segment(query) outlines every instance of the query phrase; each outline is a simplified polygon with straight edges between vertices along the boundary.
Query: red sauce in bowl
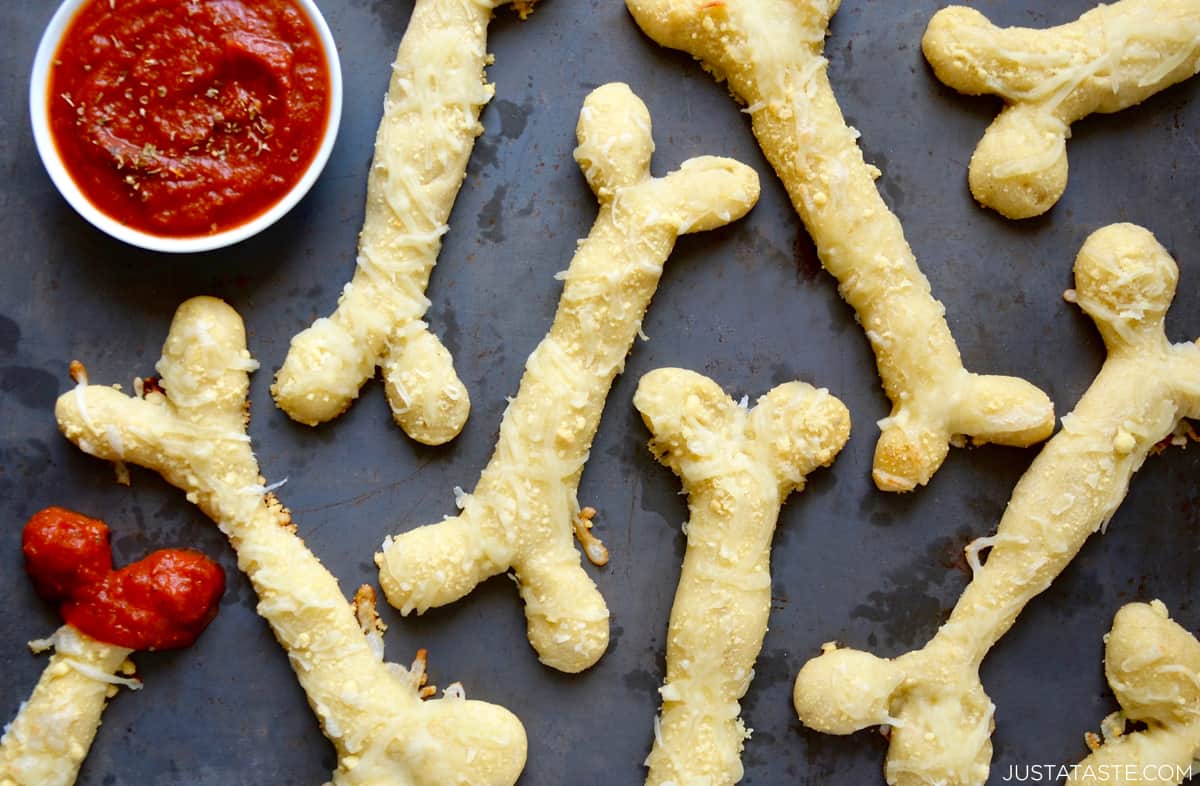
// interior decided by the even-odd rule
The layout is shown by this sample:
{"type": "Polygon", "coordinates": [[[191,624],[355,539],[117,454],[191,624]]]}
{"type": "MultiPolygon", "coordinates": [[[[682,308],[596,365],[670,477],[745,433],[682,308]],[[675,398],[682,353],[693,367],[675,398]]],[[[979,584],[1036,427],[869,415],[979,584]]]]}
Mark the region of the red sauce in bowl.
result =
{"type": "Polygon", "coordinates": [[[215,233],[249,222],[280,200],[301,178],[318,153],[330,114],[330,77],[321,41],[309,18],[290,0],[90,0],[82,6],[67,28],[51,67],[47,99],[51,134],[65,168],[87,199],[98,209],[126,226],[158,236],[189,237],[215,233]]]}
{"type": "Polygon", "coordinates": [[[114,572],[108,540],[109,530],[103,522],[62,508],[50,507],[36,513],[24,527],[22,543],[28,571],[38,591],[46,600],[59,604],[64,621],[96,640],[136,650],[174,649],[190,646],[215,616],[226,582],[222,568],[197,551],[178,549],[159,550],[136,562],[114,572]]]}

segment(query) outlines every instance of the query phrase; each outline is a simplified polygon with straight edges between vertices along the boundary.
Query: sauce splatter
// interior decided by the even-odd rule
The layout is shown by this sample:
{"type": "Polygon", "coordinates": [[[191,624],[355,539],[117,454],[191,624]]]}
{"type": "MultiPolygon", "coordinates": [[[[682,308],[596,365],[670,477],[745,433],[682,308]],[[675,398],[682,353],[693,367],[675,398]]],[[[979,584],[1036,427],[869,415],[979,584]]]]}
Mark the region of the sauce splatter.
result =
{"type": "Polygon", "coordinates": [[[136,650],[174,649],[190,646],[215,616],[226,583],[222,568],[197,551],[178,549],[161,550],[119,570],[113,570],[106,524],[62,508],[52,507],[38,512],[28,521],[22,536],[27,569],[38,591],[47,600],[59,604],[64,621],[96,640],[136,650]]]}

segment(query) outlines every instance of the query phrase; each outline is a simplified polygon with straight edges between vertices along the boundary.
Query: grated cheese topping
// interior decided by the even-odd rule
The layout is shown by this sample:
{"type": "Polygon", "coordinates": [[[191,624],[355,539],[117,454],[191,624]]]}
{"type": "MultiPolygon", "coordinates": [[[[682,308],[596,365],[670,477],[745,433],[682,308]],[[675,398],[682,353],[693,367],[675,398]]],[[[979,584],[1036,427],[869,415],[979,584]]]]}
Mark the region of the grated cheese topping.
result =
{"type": "Polygon", "coordinates": [[[651,451],[680,477],[688,498],[690,517],[685,527],[687,546],[668,631],[666,679],[659,691],[664,704],[655,720],[654,744],[645,765],[649,767],[648,784],[736,783],[742,776],[740,753],[750,732],[740,717],[740,703],[754,675],[753,665],[765,637],[771,600],[769,562],[771,541],[781,504],[791,491],[802,488],[806,472],[832,461],[849,436],[849,414],[828,392],[795,382],[773,389],[750,410],[747,396],[737,403],[706,377],[676,369],[659,369],[642,378],[633,401],[652,434],[651,451]]]}
{"type": "Polygon", "coordinates": [[[654,178],[648,170],[653,147],[647,109],[625,85],[609,84],[588,96],[578,124],[575,158],[600,202],[600,213],[587,238],[580,243],[567,270],[556,277],[564,282],[554,324],[527,360],[519,391],[505,410],[495,451],[471,494],[455,490],[460,515],[388,539],[379,555],[380,581],[390,602],[405,614],[452,602],[489,576],[514,569],[525,608],[530,640],[543,663],[570,673],[592,666],[608,646],[609,613],[571,542],[574,531],[590,561],[604,565],[609,553],[580,515],[576,491],[608,393],[634,343],[677,233],[716,226],[744,215],[757,198],[756,177],[749,168],[725,159],[692,159],[664,178],[654,178]]]}

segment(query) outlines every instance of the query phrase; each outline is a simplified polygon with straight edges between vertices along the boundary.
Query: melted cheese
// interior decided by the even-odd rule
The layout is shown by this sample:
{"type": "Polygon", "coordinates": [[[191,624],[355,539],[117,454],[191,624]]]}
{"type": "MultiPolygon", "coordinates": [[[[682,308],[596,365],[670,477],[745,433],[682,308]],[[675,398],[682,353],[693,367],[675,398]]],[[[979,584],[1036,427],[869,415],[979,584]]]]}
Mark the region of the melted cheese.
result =
{"type": "Polygon", "coordinates": [[[907,492],[928,482],[962,434],[976,441],[1026,446],[1047,438],[1053,429],[1053,406],[1046,395],[1027,383],[1008,377],[979,376],[966,371],[950,330],[896,218],[887,207],[874,182],[880,171],[866,162],[858,145],[859,132],[846,124],[828,79],[828,62],[821,52],[829,18],[838,4],[831,2],[788,3],[781,0],[689,5],[667,0],[626,0],[635,20],[657,42],[692,53],[747,106],[755,135],[815,243],[823,266],[838,279],[841,294],[854,309],[875,353],[883,386],[894,407],[876,448],[872,477],[881,489],[907,492]]]}
{"type": "MultiPolygon", "coordinates": [[[[169,397],[129,398],[107,387],[89,386],[81,392],[92,424],[84,420],[74,392],[60,397],[55,411],[64,434],[75,443],[89,442],[104,459],[114,455],[109,428],[118,432],[127,460],[157,470],[216,522],[228,536],[259,598],[257,611],[268,620],[339,759],[331,782],[336,786],[440,786],[483,783],[512,786],[524,765],[526,742],[521,722],[501,707],[464,699],[460,689],[451,687],[444,699],[420,701],[420,680],[399,666],[382,662],[382,638],[371,595],[360,591],[353,606],[345,600],[336,579],[305,546],[288,514],[265,483],[245,433],[248,381],[244,327],[236,312],[213,298],[195,298],[179,307],[158,366],[169,397]],[[187,395],[203,388],[208,396],[187,395]]],[[[86,679],[101,704],[113,678],[97,683],[91,667],[104,668],[87,660],[83,666],[63,665],[61,679],[86,679]]],[[[52,781],[35,779],[21,782],[41,786],[52,781]]],[[[68,650],[56,640],[60,657],[68,650]]]]}
{"type": "MultiPolygon", "coordinates": [[[[456,601],[485,578],[513,569],[524,602],[530,640],[544,664],[575,673],[594,664],[608,646],[609,609],[582,567],[571,537],[580,512],[576,491],[609,391],[632,347],[678,231],[711,229],[743,216],[757,199],[757,178],[748,167],[726,159],[694,158],[664,178],[653,178],[648,171],[653,144],[646,106],[623,84],[601,86],[588,97],[580,114],[576,159],[601,203],[600,214],[563,275],[564,286],[551,330],[527,359],[519,390],[504,413],[495,450],[472,493],[454,492],[461,514],[387,539],[376,558],[386,598],[404,614],[456,601]]],[[[606,562],[606,550],[584,529],[583,540],[592,561],[606,562]]]]}
{"type": "Polygon", "coordinates": [[[115,675],[123,666],[132,651],[97,641],[68,626],[64,626],[49,638],[29,643],[34,652],[56,650],[28,701],[22,704],[15,719],[5,727],[0,743],[0,781],[18,786],[71,786],[100,724],[102,712],[115,686],[123,685],[135,690],[142,686],[139,681],[115,675]]]}
{"type": "Polygon", "coordinates": [[[1156,600],[1149,604],[1133,603],[1122,607],[1116,614],[1111,631],[1106,637],[1105,672],[1122,710],[1107,717],[1102,721],[1103,745],[1092,735],[1091,754],[1070,771],[1067,786],[1093,786],[1103,773],[1127,773],[1165,784],[1179,784],[1200,750],[1200,642],[1171,619],[1162,603],[1156,600]],[[1126,721],[1140,721],[1141,727],[1126,732],[1126,721]]]}
{"type": "Polygon", "coordinates": [[[633,400],[652,434],[651,451],[680,477],[689,498],[690,519],[686,529],[687,547],[668,632],[666,680],[660,691],[663,701],[661,715],[655,718],[654,744],[647,760],[648,784],[705,784],[724,786],[738,782],[742,775],[740,752],[750,733],[741,720],[739,703],[753,678],[753,665],[765,637],[770,601],[769,548],[781,504],[813,468],[831,463],[849,436],[849,413],[836,398],[798,382],[773,389],[751,410],[745,397],[737,404],[706,377],[676,369],[660,369],[643,377],[633,400]]]}
{"type": "Polygon", "coordinates": [[[976,11],[956,5],[942,10],[930,22],[922,47],[936,74],[945,83],[967,94],[991,93],[1002,97],[1008,105],[988,130],[971,159],[969,178],[971,192],[980,202],[1011,218],[1026,218],[1042,214],[1060,199],[1067,182],[1066,142],[1071,124],[1094,112],[1115,112],[1139,103],[1160,90],[1194,75],[1200,67],[1200,9],[1191,0],[1124,0],[1092,9],[1073,22],[1044,30],[995,27],[976,11]]]}
{"type": "Polygon", "coordinates": [[[429,444],[440,444],[458,435],[469,412],[469,396],[455,373],[449,354],[422,319],[430,304],[425,292],[476,137],[483,131],[478,116],[495,91],[485,78],[487,29],[493,4],[468,0],[424,0],[417,4],[393,66],[368,178],[365,218],[359,241],[355,273],[331,317],[321,319],[295,337],[272,390],[278,404],[294,419],[312,425],[336,417],[352,403],[364,383],[381,365],[394,417],[411,437],[429,444]]]}
{"type": "MultiPolygon", "coordinates": [[[[1108,357],[1095,380],[1017,484],[994,537],[977,539],[967,550],[974,575],[947,621],[925,647],[887,661],[851,649],[833,649],[805,665],[796,681],[794,699],[802,722],[827,732],[846,733],[883,721],[885,714],[905,722],[891,734],[887,772],[890,783],[924,781],[976,786],[987,780],[992,707],[978,680],[979,664],[1032,598],[1046,589],[1077,554],[1088,537],[1105,526],[1125,496],[1131,478],[1154,445],[1173,432],[1181,418],[1200,416],[1200,356],[1194,343],[1169,345],[1162,324],[1179,274],[1173,260],[1148,231],[1127,223],[1100,229],[1086,241],[1074,264],[1078,301],[1097,324],[1108,348],[1108,357]],[[991,546],[986,564],[979,564],[978,550],[991,546]],[[859,676],[861,684],[841,678],[841,669],[859,676]]],[[[1200,644],[1190,673],[1163,667],[1160,646],[1114,649],[1112,638],[1106,663],[1114,690],[1127,710],[1134,706],[1179,708],[1182,696],[1200,703],[1200,644]]],[[[1114,748],[1103,755],[1118,761],[1123,757],[1114,748]]],[[[1190,754],[1200,747],[1200,728],[1190,754]]]]}

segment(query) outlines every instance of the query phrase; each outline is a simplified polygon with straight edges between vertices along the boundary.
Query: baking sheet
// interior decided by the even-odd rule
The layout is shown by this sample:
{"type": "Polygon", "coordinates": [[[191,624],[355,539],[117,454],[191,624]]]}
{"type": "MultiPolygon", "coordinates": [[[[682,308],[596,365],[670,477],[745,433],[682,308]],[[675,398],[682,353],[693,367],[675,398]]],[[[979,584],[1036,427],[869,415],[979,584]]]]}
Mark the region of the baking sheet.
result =
{"type": "MultiPolygon", "coordinates": [[[[468,695],[502,704],[521,716],[531,740],[523,786],[640,784],[664,665],[665,630],[682,554],[686,507],[676,479],[651,459],[631,397],[641,374],[669,364],[708,373],[737,398],[797,377],[831,389],[853,412],[854,435],[832,469],[819,472],[783,510],[775,543],[772,623],[743,710],[754,733],[744,753],[747,784],[880,785],[885,742],[874,730],[839,739],[801,729],[790,706],[791,679],[821,643],[832,639],[891,656],[925,643],[968,580],[960,549],[974,537],[991,533],[1033,449],[954,450],[929,487],[908,497],[878,493],[868,478],[878,419],[888,414],[868,346],[730,98],[684,55],[661,50],[641,35],[619,1],[546,0],[524,24],[503,10],[491,28],[496,88],[431,286],[430,323],[451,349],[475,406],[462,436],[443,449],[420,448],[389,422],[381,383],[371,383],[345,417],[315,430],[294,424],[273,407],[267,388],[293,334],[330,309],[351,272],[372,143],[391,61],[412,7],[406,0],[326,0],[321,5],[340,46],[347,88],[341,133],[328,167],[310,195],[274,228],[235,248],[188,258],[156,256],[111,241],[78,218],[54,190],[37,159],[28,124],[27,80],[35,46],[53,6],[4,0],[0,36],[0,232],[5,251],[0,323],[0,722],[12,718],[46,663],[24,647],[59,624],[23,575],[18,537],[26,517],[47,504],[71,506],[109,522],[118,565],[165,546],[192,545],[219,559],[231,579],[220,615],[192,650],[136,656],[146,689],[114,699],[78,782],[87,786],[319,784],[335,761],[224,540],[210,522],[154,474],[134,469],[132,490],[114,485],[110,467],[85,456],[58,435],[51,412],[71,358],[85,360],[94,382],[123,382],[151,372],[175,306],[197,293],[223,296],[245,316],[251,351],[264,365],[252,381],[252,436],[267,480],[291,479],[280,493],[309,545],[347,590],[377,578],[371,556],[385,534],[437,520],[453,511],[453,485],[470,489],[491,452],[506,397],[515,391],[525,358],[549,326],[561,285],[555,279],[595,217],[595,202],[571,157],[577,112],[587,91],[606,81],[626,80],[648,104],[654,123],[659,174],[693,154],[725,154],[753,165],[763,178],[763,197],[749,217],[725,230],[683,238],[669,263],[639,341],[611,395],[580,490],[613,557],[608,567],[592,571],[612,610],[612,645],[601,663],[581,676],[563,676],[539,665],[526,641],[521,607],[511,582],[500,576],[450,607],[407,620],[386,609],[388,657],[403,662],[427,646],[434,682],[463,681],[468,695]]],[[[1068,411],[1099,368],[1103,347],[1090,321],[1060,298],[1082,239],[1105,223],[1131,220],[1151,228],[1180,261],[1182,283],[1167,325],[1176,341],[1200,334],[1200,238],[1194,181],[1200,161],[1200,80],[1179,85],[1122,114],[1079,122],[1069,146],[1072,182],[1049,216],[1017,224],[974,206],[966,188],[965,164],[998,103],[959,96],[935,81],[920,54],[919,37],[939,2],[844,1],[826,47],[834,87],[891,204],[946,310],[969,369],[1025,376],[1068,411]]],[[[991,783],[1002,783],[1011,765],[1075,763],[1087,753],[1081,736],[1116,706],[1102,678],[1102,639],[1120,603],[1160,597],[1186,628],[1200,630],[1194,583],[1200,503],[1198,446],[1148,460],[1105,536],[1094,538],[1050,590],[1034,601],[984,664],[983,683],[997,706],[991,783]]],[[[1075,18],[1090,2],[973,2],[998,23],[1042,26],[1075,18]]]]}

